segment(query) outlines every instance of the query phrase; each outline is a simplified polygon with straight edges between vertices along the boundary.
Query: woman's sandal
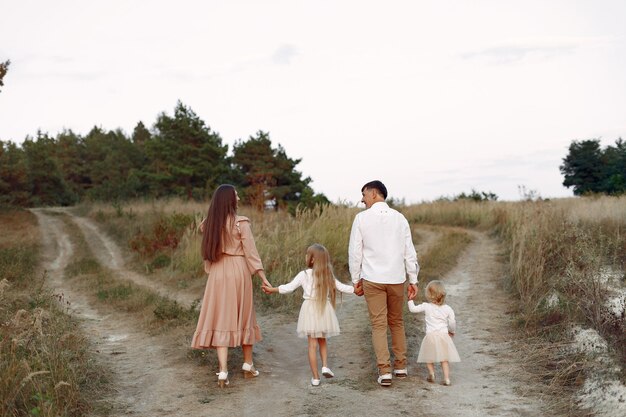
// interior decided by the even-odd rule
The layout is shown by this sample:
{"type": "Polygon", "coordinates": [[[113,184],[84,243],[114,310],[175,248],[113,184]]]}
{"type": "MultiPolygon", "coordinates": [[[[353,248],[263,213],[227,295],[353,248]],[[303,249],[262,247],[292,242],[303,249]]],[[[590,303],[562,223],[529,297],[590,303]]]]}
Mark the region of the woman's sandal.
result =
{"type": "Polygon", "coordinates": [[[226,371],[221,371],[216,374],[218,377],[218,385],[220,388],[224,388],[225,386],[229,384],[228,376],[228,372],[226,371]]]}
{"type": "Polygon", "coordinates": [[[433,374],[429,374],[429,376],[427,378],[427,382],[434,383],[435,381],[435,375],[433,374]]]}
{"type": "Polygon", "coordinates": [[[242,366],[242,370],[244,374],[244,378],[247,379],[256,377],[259,375],[259,371],[255,369],[253,364],[249,364],[244,362],[242,366]]]}
{"type": "Polygon", "coordinates": [[[442,383],[442,385],[446,386],[450,386],[451,384],[451,383],[449,379],[445,379],[442,383]]]}

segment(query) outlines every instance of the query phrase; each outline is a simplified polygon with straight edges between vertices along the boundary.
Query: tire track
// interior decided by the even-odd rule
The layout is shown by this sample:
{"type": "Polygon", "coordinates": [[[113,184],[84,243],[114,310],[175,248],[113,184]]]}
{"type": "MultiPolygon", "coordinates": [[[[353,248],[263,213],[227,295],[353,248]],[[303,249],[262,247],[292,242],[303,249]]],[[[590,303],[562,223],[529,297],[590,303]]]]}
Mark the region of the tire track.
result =
{"type": "Polygon", "coordinates": [[[195,294],[179,290],[174,290],[151,279],[143,275],[130,270],[126,268],[125,261],[119,246],[98,227],[96,223],[89,219],[84,217],[77,216],[69,210],[62,208],[58,208],[53,211],[67,215],[79,228],[92,253],[101,264],[114,271],[118,278],[130,281],[139,286],[148,289],[164,298],[168,298],[175,301],[185,307],[190,307],[199,297],[195,294]]]}
{"type": "MultiPolygon", "coordinates": [[[[507,314],[512,301],[503,289],[504,267],[497,242],[484,233],[468,230],[474,239],[460,258],[457,266],[443,278],[448,295],[446,302],[455,310],[458,331],[454,341],[463,362],[451,364],[452,387],[430,384],[425,388],[432,393],[423,399],[422,404],[425,408],[435,411],[432,415],[461,416],[529,416],[546,415],[540,399],[524,391],[528,381],[523,381],[522,358],[515,356],[511,324],[507,314]]],[[[437,366],[438,381],[443,378],[437,366]]],[[[423,315],[416,315],[416,319],[423,321],[423,315]]],[[[425,378],[425,366],[420,371],[425,378]]]]}
{"type": "Polygon", "coordinates": [[[92,307],[89,296],[76,290],[65,280],[64,271],[74,252],[73,245],[62,221],[56,216],[46,214],[44,210],[32,210],[39,222],[44,244],[43,266],[48,272],[49,280],[48,284],[54,292],[63,295],[63,299],[69,303],[70,312],[81,320],[82,327],[92,342],[95,356],[113,373],[114,394],[109,398],[104,398],[103,402],[112,407],[114,415],[128,414],[141,415],[173,416],[206,415],[207,406],[197,401],[204,395],[204,390],[194,382],[202,382],[205,377],[199,368],[192,365],[184,359],[184,353],[178,345],[174,346],[163,338],[150,336],[140,329],[137,322],[126,314],[92,307]]]}
{"type": "MultiPolygon", "coordinates": [[[[322,381],[321,387],[310,387],[306,341],[295,336],[296,314],[292,317],[265,315],[258,317],[265,339],[255,346],[255,358],[260,365],[261,376],[252,380],[243,380],[238,367],[231,370],[229,389],[218,390],[212,370],[192,365],[184,357],[186,349],[183,343],[172,344],[171,339],[147,336],[131,318],[117,312],[103,312],[90,306],[87,295],[73,292],[63,280],[63,271],[73,253],[72,244],[59,219],[35,210],[41,224],[46,248],[53,253],[46,261],[51,273],[51,283],[71,301],[73,311],[83,319],[84,326],[99,351],[99,358],[115,372],[116,394],[106,401],[113,402],[117,414],[185,416],[225,416],[242,415],[302,416],[403,415],[430,416],[528,416],[543,415],[539,399],[524,394],[522,378],[512,376],[520,373],[521,365],[512,352],[512,342],[506,338],[511,329],[505,314],[510,300],[502,289],[503,265],[498,256],[498,244],[483,233],[469,231],[475,238],[460,258],[457,267],[445,277],[450,303],[457,314],[459,329],[455,341],[463,362],[452,366],[452,387],[426,383],[425,366],[415,364],[419,343],[408,340],[409,378],[395,381],[390,389],[380,388],[375,381],[375,361],[369,348],[371,341],[366,304],[363,298],[347,295],[337,311],[343,334],[329,340],[329,363],[337,377],[322,381]]],[[[72,220],[80,227],[91,249],[101,262],[122,278],[172,296],[171,290],[139,279],[126,271],[119,249],[90,221],[72,215],[72,220]]],[[[429,228],[418,228],[423,239],[416,248],[421,254],[437,241],[438,232],[429,228]]],[[[405,326],[423,326],[423,317],[411,315],[405,326]]],[[[176,298],[181,303],[193,300],[176,298]]]]}

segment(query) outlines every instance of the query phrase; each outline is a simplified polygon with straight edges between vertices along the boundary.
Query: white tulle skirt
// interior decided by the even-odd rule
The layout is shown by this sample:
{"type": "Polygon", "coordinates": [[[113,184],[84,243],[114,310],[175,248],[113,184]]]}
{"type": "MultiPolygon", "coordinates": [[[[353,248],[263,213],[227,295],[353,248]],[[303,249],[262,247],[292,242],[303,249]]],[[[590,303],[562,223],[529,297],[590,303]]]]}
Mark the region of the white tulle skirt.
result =
{"type": "Polygon", "coordinates": [[[448,335],[447,331],[443,331],[439,332],[431,332],[426,334],[420,347],[417,362],[424,363],[436,363],[444,361],[453,362],[460,362],[460,358],[451,337],[448,335]]]}
{"type": "Polygon", "coordinates": [[[328,300],[323,312],[318,308],[316,300],[307,300],[303,302],[299,315],[297,326],[297,333],[299,337],[306,338],[309,336],[319,338],[326,338],[340,334],[339,324],[334,309],[328,300]]]}

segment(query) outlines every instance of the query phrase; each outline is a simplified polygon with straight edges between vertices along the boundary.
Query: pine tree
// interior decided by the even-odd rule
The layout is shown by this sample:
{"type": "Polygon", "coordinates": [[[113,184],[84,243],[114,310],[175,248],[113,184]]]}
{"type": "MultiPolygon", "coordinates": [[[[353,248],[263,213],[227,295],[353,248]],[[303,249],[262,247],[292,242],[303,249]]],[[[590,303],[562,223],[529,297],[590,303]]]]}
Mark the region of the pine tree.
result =
{"type": "Polygon", "coordinates": [[[149,166],[145,171],[146,179],[150,184],[152,195],[160,196],[173,194],[190,198],[201,198],[207,195],[230,174],[226,156],[228,149],[227,145],[222,145],[222,140],[218,133],[212,131],[191,109],[178,102],[172,118],[164,113],[159,116],[154,126],[154,133],[145,143],[146,154],[149,160],[149,166]]]}
{"type": "Polygon", "coordinates": [[[268,132],[258,131],[256,136],[252,136],[246,141],[237,141],[233,148],[233,165],[242,175],[243,197],[245,202],[252,205],[261,211],[268,203],[277,209],[287,207],[293,209],[299,203],[312,204],[329,202],[324,195],[315,195],[309,184],[312,180],[308,177],[302,178],[302,174],[295,169],[302,159],[292,159],[288,157],[283,147],[279,144],[277,148],[273,148],[268,132]]]}
{"type": "Polygon", "coordinates": [[[0,142],[0,203],[12,205],[25,206],[29,205],[30,201],[30,192],[28,178],[28,173],[24,151],[15,144],[11,142],[6,143],[0,142]]]}
{"type": "Polygon", "coordinates": [[[564,176],[563,185],[567,187],[573,186],[575,195],[582,195],[588,193],[602,192],[603,184],[603,163],[602,152],[598,138],[591,140],[573,141],[569,148],[569,153],[564,159],[560,169],[564,176]]]}
{"type": "Polygon", "coordinates": [[[35,141],[31,138],[27,138],[22,145],[24,151],[28,175],[28,186],[31,197],[31,203],[36,206],[43,205],[71,205],[77,201],[77,197],[70,189],[64,179],[54,154],[54,140],[46,134],[38,132],[35,141]]]}

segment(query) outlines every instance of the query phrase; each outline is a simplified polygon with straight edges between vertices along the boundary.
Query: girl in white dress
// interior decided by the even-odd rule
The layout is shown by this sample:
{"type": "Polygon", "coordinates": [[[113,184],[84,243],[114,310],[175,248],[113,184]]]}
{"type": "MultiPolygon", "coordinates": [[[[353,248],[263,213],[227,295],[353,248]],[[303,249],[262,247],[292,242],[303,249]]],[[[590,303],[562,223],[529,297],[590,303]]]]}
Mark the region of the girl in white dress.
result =
{"type": "Polygon", "coordinates": [[[289,294],[302,285],[304,300],[300,312],[297,327],[297,333],[299,337],[308,338],[308,357],[312,373],[311,384],[316,387],[321,383],[317,365],[317,353],[318,347],[322,363],[322,374],[327,378],[334,377],[334,373],[327,367],[327,345],[326,338],[340,334],[339,324],[334,310],[337,290],[344,293],[354,293],[354,286],[341,283],[335,278],[332,267],[329,254],[326,248],[320,244],[314,244],[307,248],[305,260],[308,269],[300,272],[290,283],[271,288],[263,285],[263,290],[268,294],[272,293],[289,294]]]}
{"type": "Polygon", "coordinates": [[[435,280],[428,284],[425,291],[428,302],[417,305],[411,299],[408,303],[409,310],[413,313],[425,312],[426,334],[421,344],[418,356],[418,363],[426,363],[429,374],[427,382],[435,382],[434,366],[434,362],[440,362],[443,371],[444,377],[443,385],[450,386],[449,371],[449,362],[460,362],[460,358],[452,340],[456,329],[455,315],[453,309],[444,303],[446,295],[445,289],[441,281],[435,280]]]}

